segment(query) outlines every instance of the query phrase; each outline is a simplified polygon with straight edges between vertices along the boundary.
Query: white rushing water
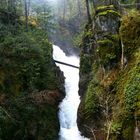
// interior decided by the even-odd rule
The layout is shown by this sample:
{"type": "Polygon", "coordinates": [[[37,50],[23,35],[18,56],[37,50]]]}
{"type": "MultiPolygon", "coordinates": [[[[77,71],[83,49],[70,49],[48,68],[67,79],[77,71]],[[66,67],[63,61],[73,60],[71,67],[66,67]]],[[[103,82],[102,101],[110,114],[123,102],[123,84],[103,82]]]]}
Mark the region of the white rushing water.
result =
{"type": "MultiPolygon", "coordinates": [[[[60,130],[59,136],[60,134],[59,140],[87,140],[87,139],[81,136],[77,126],[76,119],[77,121],[77,111],[80,101],[80,99],[78,93],[79,74],[79,69],[74,68],[59,64],[56,63],[64,73],[65,78],[65,85],[66,95],[62,102],[59,106],[60,111],[59,112],[60,130]]],[[[66,56],[64,52],[58,47],[54,45],[53,48],[53,58],[56,60],[64,62],[77,66],[79,66],[79,58],[75,56],[69,56],[71,57],[66,56]]]]}

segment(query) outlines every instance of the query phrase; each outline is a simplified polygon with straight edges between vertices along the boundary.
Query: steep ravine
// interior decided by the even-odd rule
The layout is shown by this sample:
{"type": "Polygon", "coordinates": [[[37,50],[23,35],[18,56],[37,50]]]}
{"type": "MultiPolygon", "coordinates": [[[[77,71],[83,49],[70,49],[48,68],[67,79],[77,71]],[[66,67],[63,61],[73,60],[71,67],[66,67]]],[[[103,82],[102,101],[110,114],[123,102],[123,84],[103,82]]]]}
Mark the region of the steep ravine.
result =
{"type": "Polygon", "coordinates": [[[28,31],[30,32],[23,31],[24,26],[20,19],[17,19],[16,26],[12,24],[14,22],[10,21],[9,23],[5,22],[9,20],[6,12],[0,10],[0,140],[52,140],[57,139],[60,127],[59,122],[58,115],[58,106],[64,97],[64,78],[63,74],[60,70],[55,64],[52,57],[52,46],[48,40],[45,32],[35,26],[31,26],[32,30],[28,31]]]}
{"type": "Polygon", "coordinates": [[[92,140],[140,140],[140,134],[139,132],[140,128],[140,20],[140,16],[139,12],[131,11],[125,15],[120,15],[119,9],[117,9],[116,3],[108,4],[103,6],[102,3],[96,2],[96,10],[94,20],[86,25],[84,34],[83,39],[80,46],[81,50],[80,69],[80,74],[79,93],[81,97],[81,101],[78,112],[78,126],[83,135],[90,138],[92,140]],[[123,50],[122,47],[122,42],[123,44],[123,50]]]}

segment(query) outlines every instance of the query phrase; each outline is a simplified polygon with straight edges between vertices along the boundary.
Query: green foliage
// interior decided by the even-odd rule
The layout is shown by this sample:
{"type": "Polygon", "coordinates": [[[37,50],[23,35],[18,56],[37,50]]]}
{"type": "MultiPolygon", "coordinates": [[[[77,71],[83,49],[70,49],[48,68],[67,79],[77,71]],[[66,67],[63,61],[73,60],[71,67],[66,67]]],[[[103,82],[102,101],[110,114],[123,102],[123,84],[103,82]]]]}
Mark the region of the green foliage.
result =
{"type": "Polygon", "coordinates": [[[122,41],[124,45],[124,51],[125,55],[128,59],[132,57],[130,56],[132,56],[134,51],[140,46],[140,35],[139,37],[140,31],[140,27],[139,29],[140,21],[140,15],[139,13],[135,11],[131,11],[130,13],[122,18],[122,23],[120,29],[120,33],[122,40],[122,41]]]}
{"type": "MultiPolygon", "coordinates": [[[[93,40],[90,46],[86,45],[84,44],[90,44],[89,38],[84,38],[82,46],[82,57],[86,54],[90,59],[94,54],[94,61],[91,61],[91,69],[87,69],[85,73],[83,72],[81,77],[87,73],[90,73],[90,79],[88,84],[87,89],[83,94],[84,94],[82,102],[82,108],[80,113],[83,123],[87,125],[90,129],[97,128],[102,133],[105,126],[104,124],[111,122],[111,128],[109,133],[109,139],[114,140],[122,139],[125,140],[132,140],[134,137],[134,133],[136,122],[140,122],[140,30],[140,19],[139,13],[135,11],[130,11],[133,13],[126,15],[122,18],[120,30],[119,34],[115,33],[113,36],[111,32],[111,34],[107,31],[100,31],[96,28],[98,33],[96,38],[98,38],[96,45],[93,40]],[[122,71],[117,67],[120,62],[121,56],[121,52],[120,37],[124,45],[124,57],[126,57],[125,67],[122,71]],[[94,52],[86,51],[91,48],[89,46],[94,47],[95,44],[96,54],[94,52]],[[100,117],[100,119],[97,123],[97,117],[100,117]]],[[[82,63],[88,64],[89,60],[83,61],[81,57],[82,63]]],[[[104,7],[102,7],[96,12],[104,11],[104,7]]],[[[95,133],[98,140],[99,135],[95,133]]],[[[82,130],[86,133],[89,130],[82,130]]],[[[105,139],[103,135],[102,137],[101,139],[105,139]]]]}
{"type": "Polygon", "coordinates": [[[36,14],[36,22],[37,22],[39,27],[40,27],[48,33],[48,31],[50,31],[54,25],[52,22],[53,22],[52,19],[52,11],[48,1],[42,1],[40,2],[39,0],[33,1],[35,0],[31,0],[31,3],[32,9],[36,14]]]}
{"type": "Polygon", "coordinates": [[[114,114],[115,122],[119,122],[118,121],[122,124],[122,127],[120,135],[122,135],[123,139],[126,140],[130,140],[132,139],[135,125],[135,119],[136,117],[139,121],[139,113],[135,113],[139,110],[140,107],[138,106],[139,102],[138,97],[139,99],[140,93],[140,73],[139,75],[140,69],[140,50],[138,49],[135,53],[134,57],[133,58],[126,69],[126,70],[123,71],[118,78],[117,85],[116,84],[117,90],[117,98],[116,100],[118,101],[116,109],[119,107],[119,110],[116,115],[116,110],[114,110],[114,114]]]}
{"type": "Polygon", "coordinates": [[[26,140],[31,138],[32,139],[38,138],[42,139],[46,139],[51,140],[57,137],[57,134],[59,130],[59,127],[57,115],[57,107],[47,104],[40,106],[34,104],[33,101],[23,94],[17,98],[10,100],[10,106],[5,109],[0,108],[0,124],[1,122],[0,129],[0,138],[3,140],[8,140],[12,138],[12,139],[17,140],[26,140]]]}
{"type": "Polygon", "coordinates": [[[111,61],[112,63],[112,60],[116,58],[115,49],[111,46],[113,46],[113,42],[109,40],[100,40],[96,43],[98,43],[100,47],[98,47],[97,52],[99,55],[101,59],[101,63],[103,63],[104,65],[108,65],[111,61]]]}
{"type": "Polygon", "coordinates": [[[83,74],[88,74],[92,69],[92,65],[93,57],[92,55],[88,55],[92,52],[93,46],[93,32],[91,28],[91,25],[85,25],[87,26],[82,38],[82,41],[79,47],[84,51],[81,53],[80,59],[81,57],[80,62],[80,67],[81,71],[79,71],[83,74]]]}
{"type": "Polygon", "coordinates": [[[125,89],[125,102],[127,113],[128,111],[131,116],[134,112],[135,112],[137,108],[137,104],[138,98],[140,94],[140,72],[139,74],[140,68],[140,57],[139,53],[135,56],[137,59],[135,65],[129,72],[129,80],[127,82],[125,89]]]}
{"type": "Polygon", "coordinates": [[[112,15],[113,14],[115,16],[119,16],[120,18],[120,14],[117,12],[113,10],[108,10],[101,12],[97,15],[100,16],[106,16],[110,14],[112,15]]]}
{"type": "Polygon", "coordinates": [[[120,15],[118,11],[117,12],[113,5],[109,5],[107,6],[101,6],[97,7],[96,14],[99,16],[106,16],[111,14],[112,15],[121,17],[120,16],[120,15]]]}
{"type": "Polygon", "coordinates": [[[120,30],[120,34],[124,45],[124,51],[129,63],[126,69],[126,70],[123,71],[120,76],[119,82],[117,82],[117,93],[118,99],[119,101],[117,106],[119,106],[120,110],[115,119],[117,122],[118,120],[122,123],[122,127],[121,134],[124,140],[129,140],[133,139],[133,135],[135,124],[135,118],[139,120],[139,110],[140,106],[139,106],[140,86],[140,73],[139,75],[140,69],[140,54],[139,45],[140,47],[139,28],[140,20],[138,15],[140,14],[134,11],[131,11],[130,14],[127,15],[123,17],[121,26],[120,30]]]}
{"type": "Polygon", "coordinates": [[[97,11],[101,11],[104,10],[102,11],[110,9],[114,9],[114,6],[112,5],[109,5],[105,6],[99,6],[97,7],[97,11]]]}
{"type": "Polygon", "coordinates": [[[90,47],[91,43],[92,45],[93,37],[93,33],[92,29],[90,29],[82,32],[81,30],[81,33],[76,35],[74,38],[74,42],[77,47],[82,47],[84,42],[86,45],[86,47],[90,47]]]}
{"type": "Polygon", "coordinates": [[[98,40],[97,42],[99,46],[98,47],[96,51],[100,58],[100,63],[104,65],[105,66],[110,65],[117,62],[119,60],[120,52],[119,39],[118,35],[107,35],[106,37],[107,39],[102,40],[98,40]]]}
{"type": "Polygon", "coordinates": [[[12,23],[5,23],[5,19],[0,19],[0,106],[0,140],[8,140],[12,139],[16,140],[39,139],[44,139],[51,140],[57,138],[59,130],[59,124],[57,114],[58,111],[56,103],[55,105],[51,105],[46,103],[42,104],[38,104],[34,101],[29,98],[30,94],[35,91],[48,90],[62,90],[61,87],[62,84],[58,76],[58,70],[53,61],[52,56],[52,46],[48,40],[45,32],[35,27],[30,25],[29,28],[32,29],[27,32],[24,31],[24,21],[20,21],[15,25],[12,23]]]}
{"type": "Polygon", "coordinates": [[[134,0],[121,0],[121,3],[128,4],[132,4],[136,1],[134,0]]]}
{"type": "Polygon", "coordinates": [[[1,70],[4,71],[5,78],[3,79],[3,83],[1,83],[3,89],[0,90],[4,92],[5,93],[17,93],[18,91],[14,91],[17,89],[12,88],[14,85],[19,87],[20,91],[25,91],[36,89],[40,90],[43,89],[53,89],[57,87],[58,86],[57,81],[55,84],[54,79],[56,78],[55,73],[54,64],[52,58],[52,49],[51,45],[46,38],[48,37],[44,33],[39,30],[35,30],[33,31],[28,33],[24,33],[16,35],[10,35],[10,32],[8,35],[4,36],[0,44],[1,47],[0,51],[1,57],[1,70]]]}
{"type": "Polygon", "coordinates": [[[128,120],[130,121],[126,120],[124,126],[122,133],[122,136],[124,140],[132,140],[134,138],[134,134],[133,136],[134,132],[134,121],[132,120],[128,120]]]}
{"type": "Polygon", "coordinates": [[[80,62],[81,66],[80,64],[81,72],[84,74],[88,74],[88,73],[91,69],[92,65],[92,61],[90,56],[85,54],[80,56],[82,57],[81,58],[80,62]]]}
{"type": "Polygon", "coordinates": [[[74,45],[78,47],[81,46],[82,42],[82,39],[84,32],[80,32],[82,33],[75,35],[75,37],[73,39],[74,45]]]}
{"type": "Polygon", "coordinates": [[[119,134],[117,135],[121,134],[122,124],[121,123],[117,123],[113,122],[113,124],[111,126],[112,133],[119,134]]]}
{"type": "Polygon", "coordinates": [[[102,90],[99,85],[99,83],[97,79],[92,79],[89,84],[86,92],[85,103],[85,108],[84,106],[85,111],[85,115],[86,119],[93,119],[97,121],[96,119],[99,119],[101,116],[100,117],[101,113],[101,109],[99,99],[100,93],[101,95],[102,90]]]}

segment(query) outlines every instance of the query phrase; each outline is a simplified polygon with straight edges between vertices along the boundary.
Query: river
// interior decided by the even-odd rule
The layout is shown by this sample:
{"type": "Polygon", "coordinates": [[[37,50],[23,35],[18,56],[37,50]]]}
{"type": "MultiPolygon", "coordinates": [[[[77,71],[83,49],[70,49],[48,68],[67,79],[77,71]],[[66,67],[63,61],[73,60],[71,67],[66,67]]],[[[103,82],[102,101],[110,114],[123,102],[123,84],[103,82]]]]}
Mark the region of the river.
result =
{"type": "MultiPolygon", "coordinates": [[[[74,68],[70,67],[60,64],[56,63],[56,65],[60,67],[61,71],[63,71],[65,78],[65,85],[66,95],[62,102],[60,103],[59,108],[59,117],[60,125],[59,140],[88,140],[88,139],[81,136],[77,126],[77,110],[80,102],[80,98],[78,94],[79,73],[79,69],[74,68]]],[[[53,48],[53,58],[56,60],[64,62],[77,66],[79,66],[79,57],[75,56],[66,56],[64,52],[57,46],[54,45],[53,48]]]]}

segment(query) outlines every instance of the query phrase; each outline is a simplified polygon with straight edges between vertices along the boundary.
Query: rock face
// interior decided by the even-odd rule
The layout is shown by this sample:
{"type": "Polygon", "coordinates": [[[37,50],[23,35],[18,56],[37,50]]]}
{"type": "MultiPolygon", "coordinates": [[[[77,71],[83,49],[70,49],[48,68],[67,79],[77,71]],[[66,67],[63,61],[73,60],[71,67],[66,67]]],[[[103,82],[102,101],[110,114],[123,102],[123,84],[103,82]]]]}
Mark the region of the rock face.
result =
{"type": "Polygon", "coordinates": [[[31,94],[27,97],[28,99],[33,101],[35,104],[39,105],[47,103],[47,104],[52,105],[59,105],[60,101],[62,100],[64,96],[61,95],[63,94],[56,90],[52,91],[54,90],[49,91],[47,90],[43,90],[45,91],[36,92],[31,94]]]}
{"type": "Polygon", "coordinates": [[[81,43],[80,80],[80,85],[79,93],[81,97],[81,101],[78,112],[78,120],[77,120],[79,128],[83,135],[87,136],[91,139],[104,140],[116,140],[120,139],[127,140],[131,140],[136,137],[134,131],[140,129],[139,123],[140,119],[139,110],[140,109],[139,105],[140,90],[138,82],[140,83],[140,79],[138,77],[140,49],[139,47],[140,40],[139,33],[140,27],[138,27],[138,23],[140,26],[140,19],[136,17],[138,17],[139,13],[133,13],[122,18],[122,22],[119,21],[121,17],[117,9],[115,3],[111,3],[112,5],[107,4],[103,7],[101,1],[95,1],[96,5],[96,9],[94,21],[92,23],[88,23],[85,29],[85,33],[83,37],[83,42],[81,43]],[[127,61],[122,67],[121,61],[123,55],[127,61]],[[121,41],[123,44],[124,50],[122,50],[121,41]],[[130,26],[133,27],[131,30],[130,26]],[[138,80],[136,83],[136,79],[138,80]]]}

